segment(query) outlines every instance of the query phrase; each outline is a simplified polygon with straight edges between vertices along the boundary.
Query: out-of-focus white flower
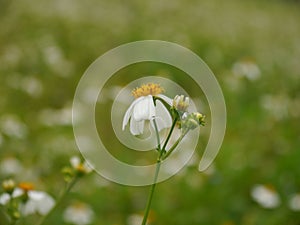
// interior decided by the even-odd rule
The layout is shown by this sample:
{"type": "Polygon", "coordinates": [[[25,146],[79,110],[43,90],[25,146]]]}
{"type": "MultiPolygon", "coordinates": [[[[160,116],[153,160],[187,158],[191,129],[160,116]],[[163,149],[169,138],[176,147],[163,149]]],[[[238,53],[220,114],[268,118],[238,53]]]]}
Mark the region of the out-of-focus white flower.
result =
{"type": "Polygon", "coordinates": [[[257,80],[260,76],[261,73],[259,68],[253,61],[247,60],[243,60],[239,61],[234,64],[232,69],[234,74],[238,76],[243,77],[243,76],[252,81],[253,81],[257,80]]]}
{"type": "Polygon", "coordinates": [[[23,167],[18,159],[11,157],[6,157],[8,158],[4,158],[0,163],[0,173],[6,175],[13,175],[17,174],[24,169],[23,168],[23,167]]]}
{"type": "Polygon", "coordinates": [[[72,158],[71,156],[70,162],[72,166],[76,171],[81,173],[86,174],[90,173],[92,170],[92,169],[86,161],[82,162],[82,161],[79,157],[75,156],[73,156],[72,158]]]}
{"type": "Polygon", "coordinates": [[[0,203],[1,205],[5,205],[9,202],[11,198],[9,194],[7,193],[2,193],[4,194],[0,195],[0,203]]]}
{"type": "Polygon", "coordinates": [[[70,104],[68,104],[63,108],[58,110],[54,109],[45,109],[40,112],[39,119],[40,120],[42,124],[49,126],[66,125],[71,125],[72,123],[72,108],[70,104]]]}
{"type": "Polygon", "coordinates": [[[161,94],[163,91],[162,87],[158,84],[149,83],[133,90],[132,94],[136,98],[130,106],[124,115],[122,129],[124,130],[130,119],[130,132],[134,135],[139,135],[143,133],[144,129],[145,121],[151,121],[152,126],[154,126],[153,119],[157,120],[156,121],[157,125],[159,131],[165,128],[170,127],[172,123],[172,119],[168,111],[165,107],[160,101],[156,101],[156,106],[154,105],[153,96],[157,96],[165,100],[168,104],[172,105],[172,100],[169,98],[161,94]]]}
{"type": "Polygon", "coordinates": [[[55,45],[51,45],[53,46],[47,46],[44,50],[43,48],[44,58],[45,60],[48,65],[55,73],[56,74],[62,77],[66,77],[70,75],[72,70],[73,70],[73,63],[72,65],[71,61],[67,60],[62,50],[59,46],[55,45]]]}
{"type": "Polygon", "coordinates": [[[0,126],[2,130],[3,133],[11,137],[22,138],[24,138],[27,134],[27,129],[26,125],[19,120],[16,116],[12,115],[4,115],[6,116],[2,116],[0,122],[0,126]]]}
{"type": "Polygon", "coordinates": [[[4,180],[2,183],[2,186],[5,192],[10,194],[13,193],[14,189],[15,189],[16,185],[14,181],[15,180],[10,179],[6,179],[8,180],[4,180]]]}
{"type": "Polygon", "coordinates": [[[138,214],[133,214],[129,216],[128,215],[127,221],[127,225],[139,225],[141,224],[143,220],[143,216],[138,214]]]}
{"type": "Polygon", "coordinates": [[[65,222],[77,225],[86,225],[91,223],[93,219],[94,215],[94,212],[90,206],[84,203],[74,203],[66,208],[63,214],[63,217],[65,222]]]}
{"type": "Polygon", "coordinates": [[[27,183],[20,183],[18,188],[15,188],[12,194],[12,195],[5,193],[0,196],[0,204],[4,205],[8,203],[9,202],[11,198],[16,198],[26,194],[27,199],[24,204],[23,202],[20,206],[21,213],[26,216],[31,214],[38,213],[41,215],[45,215],[54,207],[55,203],[54,199],[48,194],[45,192],[33,190],[33,186],[31,184],[27,183]]]}
{"type": "Polygon", "coordinates": [[[20,88],[31,96],[34,97],[38,97],[42,94],[43,90],[43,86],[41,82],[41,81],[34,77],[26,77],[21,80],[21,86],[20,88]]]}
{"type": "Polygon", "coordinates": [[[289,208],[294,211],[300,211],[300,194],[295,194],[290,198],[289,203],[289,208]]]}
{"type": "Polygon", "coordinates": [[[21,205],[21,211],[24,215],[28,215],[36,213],[38,213],[41,215],[45,215],[52,209],[55,204],[55,202],[53,198],[48,194],[46,192],[31,190],[33,191],[28,191],[28,199],[25,204],[21,205]]]}
{"type": "Polygon", "coordinates": [[[283,95],[266,95],[262,96],[261,101],[261,106],[267,111],[277,120],[281,120],[287,118],[289,115],[289,111],[290,99],[286,96],[282,94],[283,95]]]}
{"type": "Polygon", "coordinates": [[[253,187],[251,191],[251,195],[254,201],[255,201],[264,208],[275,208],[279,206],[281,202],[281,201],[278,194],[274,188],[264,185],[257,185],[253,187]]]}

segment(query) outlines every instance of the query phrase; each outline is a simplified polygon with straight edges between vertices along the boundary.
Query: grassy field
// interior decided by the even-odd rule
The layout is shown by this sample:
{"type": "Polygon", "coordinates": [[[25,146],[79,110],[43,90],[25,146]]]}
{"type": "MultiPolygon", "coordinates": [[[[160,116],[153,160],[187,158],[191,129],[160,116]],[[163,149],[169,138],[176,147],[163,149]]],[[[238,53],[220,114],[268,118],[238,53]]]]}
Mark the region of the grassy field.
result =
{"type": "MultiPolygon", "coordinates": [[[[0,7],[0,164],[0,181],[12,176],[17,182],[25,181],[34,182],[36,189],[45,191],[55,197],[64,185],[61,169],[68,164],[71,156],[79,154],[74,138],[71,120],[72,101],[77,84],[87,67],[98,57],[113,48],[125,43],[139,40],[154,39],[175,42],[192,50],[202,58],[215,74],[223,90],[227,108],[227,131],[220,153],[212,166],[204,174],[197,171],[198,161],[192,162],[177,175],[157,186],[150,218],[152,225],[195,225],[199,224],[220,225],[276,225],[280,224],[299,225],[300,221],[300,71],[300,5],[295,1],[264,0],[246,1],[231,0],[225,1],[183,1],[145,1],[131,0],[126,2],[118,0],[104,1],[55,0],[51,1],[37,0],[12,1],[0,0],[0,7]],[[254,190],[259,185],[267,191],[267,197],[263,194],[254,197],[254,190]],[[269,196],[278,200],[268,208],[262,202],[269,196]]],[[[149,187],[131,187],[119,185],[105,180],[96,174],[91,174],[81,180],[44,224],[66,224],[63,214],[68,206],[83,204],[94,212],[90,225],[138,225],[135,220],[142,216],[147,197],[149,187]]],[[[133,66],[119,73],[112,85],[124,85],[137,74],[153,74],[167,77],[186,87],[193,87],[192,81],[186,80],[180,72],[163,65],[149,63],[142,66],[133,66]]],[[[100,131],[104,131],[109,121],[101,108],[112,105],[110,101],[97,105],[99,112],[95,119],[101,124],[100,131]]],[[[117,146],[113,132],[100,132],[107,145],[117,146]]],[[[38,216],[33,215],[21,220],[19,224],[32,224],[38,216]]],[[[199,159],[207,138],[205,134],[199,145],[199,159]]],[[[195,98],[205,98],[197,95],[197,90],[190,88],[190,95],[195,98]]],[[[0,213],[0,224],[5,225],[4,213],[0,213]]],[[[125,160],[135,160],[130,157],[120,151],[125,160]]]]}

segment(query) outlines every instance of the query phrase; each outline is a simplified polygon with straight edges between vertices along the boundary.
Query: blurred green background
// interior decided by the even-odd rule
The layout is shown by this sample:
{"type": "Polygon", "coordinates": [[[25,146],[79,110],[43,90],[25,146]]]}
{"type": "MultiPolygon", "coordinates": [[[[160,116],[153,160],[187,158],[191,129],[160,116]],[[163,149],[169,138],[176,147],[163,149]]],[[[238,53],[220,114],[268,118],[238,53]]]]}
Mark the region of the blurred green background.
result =
{"type": "MultiPolygon", "coordinates": [[[[222,1],[213,0],[209,1],[184,0],[174,1],[147,1],[129,0],[91,1],[70,0],[36,1],[32,0],[12,1],[0,0],[0,159],[0,180],[11,177],[18,181],[34,182],[37,189],[46,191],[55,197],[64,184],[60,171],[63,166],[68,165],[70,156],[78,154],[72,131],[71,116],[72,101],[77,83],[86,69],[98,56],[115,47],[128,42],[147,39],[158,39],[177,43],[192,50],[204,60],[215,74],[223,90],[228,112],[227,132],[220,152],[214,164],[204,174],[197,171],[198,158],[177,175],[157,186],[151,214],[151,225],[194,225],[198,224],[221,225],[274,225],[281,224],[300,225],[300,122],[300,1],[261,0],[245,1],[232,0],[222,1]],[[256,185],[265,188],[267,193],[254,194],[256,185]],[[272,201],[267,208],[264,203],[272,201]]],[[[68,197],[44,224],[69,224],[62,219],[65,208],[75,202],[83,202],[93,210],[94,214],[91,224],[104,225],[137,225],[135,219],[143,214],[149,187],[129,187],[111,183],[94,174],[82,179],[68,197]]],[[[133,75],[145,73],[165,76],[185,86],[194,87],[192,81],[187,81],[182,74],[162,65],[149,63],[145,66],[128,68],[115,85],[126,85],[133,75]]],[[[114,133],[106,132],[103,138],[113,145],[115,141],[114,133]]],[[[198,159],[203,151],[206,136],[199,143],[198,159]]],[[[22,224],[32,224],[36,217],[31,215],[22,224]]],[[[197,90],[189,88],[192,97],[205,98],[197,95],[197,90]]],[[[0,213],[0,225],[5,224],[3,214],[0,213]]]]}

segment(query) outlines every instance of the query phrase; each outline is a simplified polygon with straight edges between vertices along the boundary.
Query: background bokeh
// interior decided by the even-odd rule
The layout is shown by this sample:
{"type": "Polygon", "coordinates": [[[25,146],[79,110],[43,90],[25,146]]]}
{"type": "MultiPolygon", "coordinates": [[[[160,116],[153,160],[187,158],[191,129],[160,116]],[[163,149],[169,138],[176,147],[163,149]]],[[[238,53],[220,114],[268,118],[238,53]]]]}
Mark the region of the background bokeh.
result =
{"type": "MultiPolygon", "coordinates": [[[[71,120],[71,110],[73,97],[77,83],[86,69],[97,57],[118,45],[137,40],[154,39],[175,42],[192,50],[206,62],[215,74],[223,90],[228,112],[227,132],[220,152],[214,164],[204,173],[198,173],[197,166],[207,138],[205,132],[199,144],[198,156],[177,175],[157,186],[150,218],[153,225],[190,225],[199,224],[222,225],[274,225],[279,224],[300,225],[300,219],[300,74],[300,1],[268,0],[241,1],[235,0],[220,1],[216,0],[204,1],[191,0],[161,1],[116,0],[104,1],[57,0],[49,1],[43,0],[39,1],[29,0],[16,1],[0,0],[0,180],[11,177],[18,181],[28,181],[35,184],[36,189],[47,191],[55,198],[64,185],[60,169],[69,163],[69,158],[78,153],[73,134],[71,120]],[[258,187],[264,190],[260,193],[258,187]]],[[[84,203],[94,212],[91,224],[106,225],[137,225],[137,221],[143,213],[149,187],[128,187],[108,182],[95,173],[82,179],[45,224],[65,224],[63,214],[65,208],[72,204],[84,203]]],[[[105,127],[111,126],[102,109],[107,109],[112,103],[111,95],[138,75],[147,74],[164,76],[188,88],[192,97],[202,99],[204,113],[210,115],[203,96],[197,96],[196,85],[181,72],[167,66],[153,63],[147,63],[122,70],[112,79],[106,95],[107,101],[98,101],[96,120],[103,125],[99,129],[102,139],[112,146],[119,146],[111,130],[105,132],[105,127]]],[[[19,224],[32,224],[36,216],[31,216],[19,224]]],[[[5,224],[4,215],[0,212],[0,225],[5,224]]],[[[126,151],[115,150],[126,158],[126,151]]]]}

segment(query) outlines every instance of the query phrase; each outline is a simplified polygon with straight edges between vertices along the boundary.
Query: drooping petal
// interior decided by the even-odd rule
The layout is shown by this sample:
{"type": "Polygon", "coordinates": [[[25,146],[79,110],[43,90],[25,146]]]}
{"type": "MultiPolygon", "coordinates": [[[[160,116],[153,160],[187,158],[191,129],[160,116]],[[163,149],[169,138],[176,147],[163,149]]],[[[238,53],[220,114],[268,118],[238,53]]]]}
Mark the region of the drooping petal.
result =
{"type": "Polygon", "coordinates": [[[133,119],[135,118],[131,118],[130,123],[130,132],[134,135],[139,135],[143,133],[144,127],[144,122],[145,122],[144,120],[140,121],[137,121],[133,119]]]}
{"type": "Polygon", "coordinates": [[[124,130],[126,125],[127,125],[129,120],[132,115],[132,112],[133,108],[138,102],[143,100],[143,97],[140,97],[133,101],[129,108],[127,110],[124,116],[122,126],[122,130],[124,130]]]}
{"type": "Polygon", "coordinates": [[[157,95],[157,96],[161,98],[165,101],[166,101],[171,107],[173,103],[173,99],[170,98],[164,95],[161,94],[157,95]]]}
{"type": "MultiPolygon", "coordinates": [[[[163,104],[159,101],[157,101],[156,104],[156,109],[155,107],[156,112],[156,116],[155,117],[158,129],[158,131],[160,131],[165,128],[171,127],[172,125],[172,120],[171,116],[169,112],[163,104]]],[[[154,127],[153,121],[151,121],[152,126],[154,127]]]]}
{"type": "Polygon", "coordinates": [[[135,104],[133,110],[132,119],[136,121],[146,120],[150,120],[151,118],[155,116],[155,108],[152,96],[150,95],[147,96],[143,97],[140,98],[144,98],[143,99],[135,104]]]}

